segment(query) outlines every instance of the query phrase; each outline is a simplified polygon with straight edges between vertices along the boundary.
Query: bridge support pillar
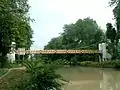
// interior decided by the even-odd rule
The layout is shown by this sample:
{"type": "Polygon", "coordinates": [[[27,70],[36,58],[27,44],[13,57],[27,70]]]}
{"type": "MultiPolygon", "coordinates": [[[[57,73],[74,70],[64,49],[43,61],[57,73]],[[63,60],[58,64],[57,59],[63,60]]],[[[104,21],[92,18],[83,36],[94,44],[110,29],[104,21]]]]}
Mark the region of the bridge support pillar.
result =
{"type": "MultiPolygon", "coordinates": [[[[99,45],[99,50],[102,54],[102,61],[106,61],[107,60],[106,49],[106,43],[102,43],[100,44],[99,45]]],[[[100,59],[100,58],[99,57],[99,59],[100,59]]]]}

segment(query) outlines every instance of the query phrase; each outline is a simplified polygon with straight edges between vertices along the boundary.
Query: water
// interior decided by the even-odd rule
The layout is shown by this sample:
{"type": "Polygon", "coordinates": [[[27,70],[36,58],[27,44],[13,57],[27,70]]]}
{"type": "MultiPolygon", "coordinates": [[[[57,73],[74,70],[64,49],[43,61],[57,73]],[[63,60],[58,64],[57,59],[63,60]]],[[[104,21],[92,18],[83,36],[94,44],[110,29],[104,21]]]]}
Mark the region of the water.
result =
{"type": "Polygon", "coordinates": [[[69,82],[64,86],[64,90],[120,90],[120,71],[112,69],[103,69],[93,68],[77,67],[74,67],[70,68],[63,68],[57,71],[67,80],[69,80],[69,82]]]}

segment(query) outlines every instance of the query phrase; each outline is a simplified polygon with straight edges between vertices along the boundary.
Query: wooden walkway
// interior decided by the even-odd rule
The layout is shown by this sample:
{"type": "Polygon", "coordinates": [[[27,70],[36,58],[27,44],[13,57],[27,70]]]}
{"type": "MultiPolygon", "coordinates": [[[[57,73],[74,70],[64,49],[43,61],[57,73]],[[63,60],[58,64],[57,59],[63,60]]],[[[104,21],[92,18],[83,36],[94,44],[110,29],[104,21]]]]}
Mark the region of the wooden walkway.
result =
{"type": "Polygon", "coordinates": [[[102,53],[98,50],[28,50],[24,51],[16,51],[16,54],[22,53],[29,54],[98,54],[102,53]]]}

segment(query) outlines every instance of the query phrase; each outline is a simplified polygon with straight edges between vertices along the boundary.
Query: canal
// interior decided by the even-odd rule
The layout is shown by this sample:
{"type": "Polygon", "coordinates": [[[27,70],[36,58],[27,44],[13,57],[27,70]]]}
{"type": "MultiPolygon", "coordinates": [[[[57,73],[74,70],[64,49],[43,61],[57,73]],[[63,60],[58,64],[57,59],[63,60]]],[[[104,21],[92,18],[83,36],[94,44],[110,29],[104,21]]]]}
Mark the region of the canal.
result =
{"type": "Polygon", "coordinates": [[[58,70],[58,71],[65,79],[69,81],[64,87],[64,90],[120,90],[120,71],[113,69],[104,69],[96,68],[76,67],[73,67],[69,68],[63,68],[58,70]]]}

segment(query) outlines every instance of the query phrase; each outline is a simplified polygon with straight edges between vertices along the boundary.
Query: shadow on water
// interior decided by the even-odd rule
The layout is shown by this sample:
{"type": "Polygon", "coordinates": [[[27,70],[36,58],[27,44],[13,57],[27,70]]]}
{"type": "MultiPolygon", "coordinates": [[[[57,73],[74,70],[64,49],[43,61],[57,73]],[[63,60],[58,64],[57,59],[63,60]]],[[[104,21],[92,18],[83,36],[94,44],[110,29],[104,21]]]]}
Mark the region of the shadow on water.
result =
{"type": "Polygon", "coordinates": [[[78,67],[72,67],[70,68],[63,68],[58,70],[58,71],[65,79],[69,80],[69,84],[68,82],[64,87],[64,90],[120,90],[120,70],[110,69],[105,68],[107,69],[92,68],[78,67]]]}

